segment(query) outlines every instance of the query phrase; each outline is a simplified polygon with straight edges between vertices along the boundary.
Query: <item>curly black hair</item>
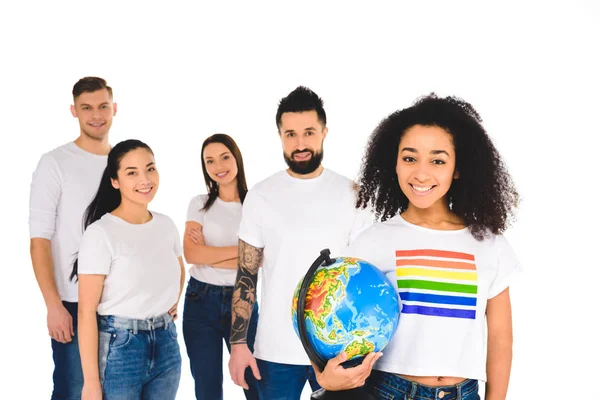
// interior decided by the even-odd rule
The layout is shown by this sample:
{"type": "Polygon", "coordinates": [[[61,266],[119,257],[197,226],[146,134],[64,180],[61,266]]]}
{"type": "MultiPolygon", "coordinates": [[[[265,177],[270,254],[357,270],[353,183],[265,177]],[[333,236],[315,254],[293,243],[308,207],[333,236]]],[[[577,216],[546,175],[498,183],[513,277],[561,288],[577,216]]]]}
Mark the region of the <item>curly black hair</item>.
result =
{"type": "Polygon", "coordinates": [[[407,129],[415,125],[434,126],[442,128],[452,136],[456,157],[456,169],[461,177],[453,182],[448,193],[451,210],[469,227],[472,235],[480,241],[491,233],[498,234],[506,230],[514,217],[514,213],[519,201],[519,195],[507,170],[497,150],[481,124],[482,120],[471,104],[457,97],[440,98],[434,93],[416,100],[412,106],[395,112],[384,118],[370,136],[362,162],[358,180],[357,208],[372,207],[378,220],[384,221],[406,210],[409,202],[400,188],[396,171],[396,167],[400,141],[407,129]]]}

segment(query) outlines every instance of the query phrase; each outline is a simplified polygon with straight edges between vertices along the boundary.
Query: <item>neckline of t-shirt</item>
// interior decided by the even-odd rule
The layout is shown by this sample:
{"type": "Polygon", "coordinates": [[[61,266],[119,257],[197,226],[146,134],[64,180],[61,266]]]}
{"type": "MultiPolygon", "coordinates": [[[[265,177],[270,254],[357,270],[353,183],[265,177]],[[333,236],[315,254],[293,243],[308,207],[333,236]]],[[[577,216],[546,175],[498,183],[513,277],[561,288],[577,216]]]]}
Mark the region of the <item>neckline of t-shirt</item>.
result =
{"type": "Polygon", "coordinates": [[[409,227],[414,229],[419,230],[430,233],[445,235],[452,234],[458,234],[467,232],[469,229],[469,227],[465,227],[460,229],[454,230],[441,230],[424,227],[411,223],[404,219],[401,215],[396,215],[393,219],[398,221],[403,224],[409,227]]]}
{"type": "Polygon", "coordinates": [[[241,206],[241,202],[239,201],[235,201],[227,202],[223,200],[217,196],[216,198],[216,202],[226,207],[230,207],[235,208],[241,206]]]}
{"type": "Polygon", "coordinates": [[[101,155],[90,152],[80,147],[73,141],[72,141],[68,143],[72,149],[82,155],[89,157],[93,157],[101,159],[107,159],[108,155],[101,155]]]}
{"type": "Polygon", "coordinates": [[[325,168],[324,168],[320,175],[316,177],[307,179],[297,178],[289,174],[287,170],[282,171],[286,178],[287,179],[293,182],[295,182],[299,184],[310,184],[319,182],[324,179],[325,179],[326,175],[329,174],[329,170],[325,168]]]}
{"type": "Polygon", "coordinates": [[[148,222],[140,224],[134,224],[127,221],[121,218],[110,213],[105,214],[106,217],[118,223],[129,226],[136,227],[143,227],[148,226],[154,223],[156,217],[155,213],[149,211],[152,216],[152,217],[148,222]]]}

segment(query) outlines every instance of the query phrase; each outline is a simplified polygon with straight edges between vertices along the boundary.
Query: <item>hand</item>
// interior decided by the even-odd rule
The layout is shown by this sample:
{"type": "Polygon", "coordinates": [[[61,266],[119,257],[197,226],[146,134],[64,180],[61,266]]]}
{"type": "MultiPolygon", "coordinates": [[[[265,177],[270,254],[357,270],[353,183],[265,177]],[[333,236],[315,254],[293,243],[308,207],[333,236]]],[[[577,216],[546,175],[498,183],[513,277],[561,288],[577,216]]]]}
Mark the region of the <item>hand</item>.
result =
{"type": "Polygon", "coordinates": [[[173,319],[173,321],[176,321],[178,317],[178,313],[177,309],[178,307],[178,303],[177,303],[170,308],[172,309],[169,309],[168,313],[173,319]]]}
{"type": "Polygon", "coordinates": [[[81,400],[102,400],[102,388],[99,381],[92,384],[84,383],[82,391],[81,400]]]}
{"type": "Polygon", "coordinates": [[[55,340],[61,343],[67,343],[71,342],[74,335],[73,321],[71,316],[61,302],[56,305],[48,307],[47,320],[48,334],[55,340]]]}
{"type": "Polygon", "coordinates": [[[231,377],[235,384],[247,390],[250,389],[244,377],[245,371],[248,366],[250,366],[254,375],[257,380],[261,379],[260,373],[255,359],[246,344],[233,344],[231,347],[231,353],[229,363],[229,369],[231,377]]]}
{"type": "Polygon", "coordinates": [[[329,391],[336,391],[352,389],[364,385],[366,380],[369,376],[376,361],[383,355],[381,352],[375,353],[370,353],[366,355],[361,364],[355,367],[345,369],[341,364],[346,361],[348,357],[346,352],[341,352],[338,356],[328,361],[322,373],[313,363],[313,368],[315,371],[317,382],[325,389],[329,391]]]}
{"type": "Polygon", "coordinates": [[[191,228],[193,229],[189,229],[188,234],[193,243],[196,244],[204,245],[205,243],[204,237],[201,229],[195,228],[191,228]]]}

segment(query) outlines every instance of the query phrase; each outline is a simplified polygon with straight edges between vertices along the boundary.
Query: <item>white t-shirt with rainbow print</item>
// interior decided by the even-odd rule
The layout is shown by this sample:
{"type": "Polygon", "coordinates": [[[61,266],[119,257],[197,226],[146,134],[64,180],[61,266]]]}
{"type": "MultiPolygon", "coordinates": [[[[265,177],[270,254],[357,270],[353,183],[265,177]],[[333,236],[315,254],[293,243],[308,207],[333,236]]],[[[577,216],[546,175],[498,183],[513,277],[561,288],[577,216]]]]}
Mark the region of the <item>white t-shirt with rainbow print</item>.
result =
{"type": "Polygon", "coordinates": [[[482,241],[475,240],[468,228],[451,231],[442,231],[425,228],[409,223],[399,215],[384,222],[375,224],[360,235],[344,252],[343,256],[358,257],[375,265],[397,286],[402,305],[402,310],[397,331],[375,366],[377,370],[398,374],[421,376],[452,376],[486,381],[486,345],[487,337],[486,310],[487,300],[496,296],[508,287],[510,279],[521,267],[512,248],[503,235],[492,235],[482,241]]]}

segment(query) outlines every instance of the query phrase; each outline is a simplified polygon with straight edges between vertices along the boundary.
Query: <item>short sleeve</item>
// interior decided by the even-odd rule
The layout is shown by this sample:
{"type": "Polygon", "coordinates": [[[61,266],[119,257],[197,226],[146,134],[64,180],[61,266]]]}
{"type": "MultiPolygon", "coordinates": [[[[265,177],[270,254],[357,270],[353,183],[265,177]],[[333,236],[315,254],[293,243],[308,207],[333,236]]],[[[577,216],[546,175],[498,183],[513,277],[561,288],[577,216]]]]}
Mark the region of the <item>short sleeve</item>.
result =
{"type": "Polygon", "coordinates": [[[172,223],[173,229],[174,251],[177,257],[181,257],[183,253],[180,235],[176,225],[171,221],[172,223]]]}
{"type": "Polygon", "coordinates": [[[29,215],[29,222],[30,238],[44,238],[50,240],[54,236],[55,229],[57,210],[61,193],[61,178],[59,169],[57,163],[48,153],[41,157],[36,169],[33,174],[30,190],[29,215]]]}
{"type": "Polygon", "coordinates": [[[113,250],[110,244],[108,237],[103,229],[93,223],[85,231],[81,239],[78,257],[78,274],[95,274],[108,275],[110,270],[113,256],[113,250]]]}
{"type": "Polygon", "coordinates": [[[203,208],[205,200],[203,198],[207,196],[194,196],[190,201],[188,208],[187,217],[187,221],[191,221],[199,223],[200,225],[204,225],[204,218],[205,212],[200,210],[203,208]]]}
{"type": "Polygon", "coordinates": [[[264,241],[262,233],[261,214],[263,198],[254,190],[250,190],[247,194],[244,201],[242,209],[242,216],[238,233],[239,239],[257,248],[264,248],[264,241]]]}
{"type": "Polygon", "coordinates": [[[373,224],[374,220],[374,215],[370,207],[363,209],[356,209],[353,224],[351,228],[349,239],[349,243],[352,243],[359,235],[373,224]]]}
{"type": "Polygon", "coordinates": [[[507,288],[515,274],[522,271],[522,267],[514,251],[507,240],[503,235],[496,235],[495,240],[496,260],[497,268],[496,275],[490,286],[488,294],[488,299],[495,297],[507,288]]]}

